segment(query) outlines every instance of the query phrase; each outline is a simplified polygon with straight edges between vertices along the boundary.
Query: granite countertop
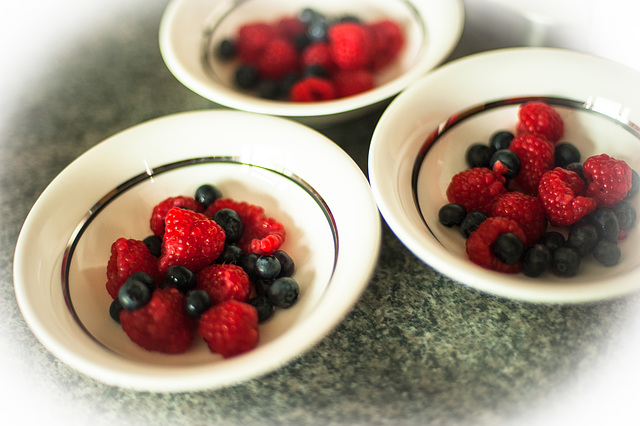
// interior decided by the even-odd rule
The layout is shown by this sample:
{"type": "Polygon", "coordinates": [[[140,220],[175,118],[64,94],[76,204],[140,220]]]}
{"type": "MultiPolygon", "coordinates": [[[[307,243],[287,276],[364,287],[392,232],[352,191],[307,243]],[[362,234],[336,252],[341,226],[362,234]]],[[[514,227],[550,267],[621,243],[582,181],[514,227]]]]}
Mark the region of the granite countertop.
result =
{"type": "MultiPolygon", "coordinates": [[[[81,374],[54,358],[34,337],[20,314],[13,291],[12,266],[15,245],[22,223],[39,195],[59,172],[88,148],[117,132],[143,121],[177,112],[217,107],[184,87],[167,70],[158,51],[157,30],[166,0],[143,3],[114,1],[110,10],[95,12],[84,29],[56,34],[56,49],[34,49],[42,55],[20,60],[25,70],[2,74],[0,109],[0,222],[0,412],[1,417],[19,415],[18,425],[46,421],[50,424],[136,425],[273,424],[571,424],[621,424],[637,413],[640,345],[638,295],[604,302],[578,305],[533,305],[486,296],[448,279],[415,258],[385,226],[380,261],[368,288],[345,320],[318,345],[285,366],[262,377],[220,390],[173,394],[138,392],[105,385],[81,374]]],[[[382,109],[354,121],[320,130],[348,152],[366,173],[368,144],[382,109]]],[[[501,45],[479,39],[469,18],[461,43],[450,59],[501,45]]],[[[51,46],[50,36],[30,40],[31,45],[51,46]]],[[[28,37],[28,29],[16,36],[28,37]]]]}

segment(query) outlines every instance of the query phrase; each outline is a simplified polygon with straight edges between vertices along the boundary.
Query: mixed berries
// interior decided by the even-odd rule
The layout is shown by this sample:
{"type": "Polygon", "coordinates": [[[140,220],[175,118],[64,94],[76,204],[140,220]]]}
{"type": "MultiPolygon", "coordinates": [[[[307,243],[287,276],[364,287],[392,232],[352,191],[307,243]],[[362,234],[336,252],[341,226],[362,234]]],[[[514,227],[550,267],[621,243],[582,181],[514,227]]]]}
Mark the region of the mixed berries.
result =
{"type": "Polygon", "coordinates": [[[383,19],[372,22],[364,22],[355,15],[345,15],[333,19],[313,9],[307,8],[294,16],[286,16],[273,22],[253,21],[242,25],[234,35],[221,41],[216,48],[216,54],[219,59],[233,63],[235,68],[234,79],[237,87],[254,93],[262,98],[284,100],[296,102],[315,102],[351,96],[374,88],[377,73],[385,69],[395,60],[405,44],[405,36],[399,24],[391,19],[383,19]]]}
{"type": "Polygon", "coordinates": [[[637,211],[629,200],[638,192],[639,176],[626,162],[604,154],[594,155],[581,162],[581,153],[575,145],[569,142],[560,142],[564,134],[564,123],[559,113],[549,104],[537,100],[520,105],[514,132],[504,129],[496,131],[487,142],[474,143],[466,152],[466,161],[469,167],[453,176],[446,191],[448,203],[439,210],[439,222],[447,227],[458,227],[465,240],[466,252],[471,261],[488,269],[506,273],[522,273],[531,277],[537,277],[549,271],[560,277],[571,277],[579,272],[582,259],[591,256],[604,266],[613,266],[618,264],[622,255],[618,242],[624,239],[637,220],[637,211]]]}
{"type": "Polygon", "coordinates": [[[111,255],[107,265],[107,292],[112,298],[109,314],[122,328],[131,340],[147,350],[173,354],[186,352],[196,335],[204,339],[211,351],[226,358],[249,351],[257,345],[259,338],[259,324],[269,319],[277,308],[289,308],[297,302],[300,290],[294,277],[295,264],[290,255],[281,249],[286,233],[283,225],[267,215],[262,207],[224,197],[215,185],[205,184],[197,188],[193,197],[184,195],[166,198],[153,207],[149,222],[151,234],[143,240],[120,238],[111,245],[111,255]]]}

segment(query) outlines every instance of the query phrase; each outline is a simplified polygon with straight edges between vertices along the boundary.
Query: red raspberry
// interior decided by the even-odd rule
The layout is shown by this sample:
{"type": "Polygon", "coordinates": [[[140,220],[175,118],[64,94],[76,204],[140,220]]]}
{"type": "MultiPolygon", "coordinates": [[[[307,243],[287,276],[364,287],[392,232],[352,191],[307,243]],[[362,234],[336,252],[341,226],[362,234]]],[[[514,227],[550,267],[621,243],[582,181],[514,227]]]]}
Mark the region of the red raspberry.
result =
{"type": "Polygon", "coordinates": [[[298,36],[306,32],[306,27],[301,20],[296,17],[283,17],[275,24],[275,28],[278,35],[285,38],[290,41],[292,41],[298,36]]]}
{"type": "Polygon", "coordinates": [[[234,300],[230,300],[213,306],[200,317],[197,333],[207,342],[210,352],[218,353],[227,358],[246,352],[256,347],[259,339],[258,315],[256,309],[252,305],[234,300]]]}
{"type": "Polygon", "coordinates": [[[131,311],[123,310],[120,314],[120,321],[123,329],[132,341],[150,351],[157,351],[165,353],[174,354],[185,352],[192,342],[195,323],[186,313],[184,306],[185,300],[183,294],[173,286],[154,290],[149,302],[141,308],[131,311]]]}
{"type": "Polygon", "coordinates": [[[206,217],[213,217],[218,210],[225,208],[229,208],[236,211],[240,217],[243,223],[244,229],[243,235],[237,243],[244,253],[271,254],[277,250],[284,242],[286,233],[283,225],[278,222],[274,219],[266,217],[262,208],[245,202],[238,202],[228,198],[222,198],[217,200],[209,207],[205,213],[206,217]]]}
{"type": "Polygon", "coordinates": [[[466,241],[466,251],[471,261],[485,268],[504,273],[516,273],[520,271],[521,267],[521,263],[511,264],[507,264],[498,259],[493,253],[491,246],[502,233],[513,233],[524,242],[526,238],[525,234],[516,221],[510,219],[505,217],[490,217],[479,225],[477,229],[470,234],[466,241]]]}
{"type": "Polygon", "coordinates": [[[277,31],[275,27],[263,22],[252,22],[243,25],[239,28],[236,39],[236,46],[238,57],[244,62],[252,64],[256,64],[268,42],[277,36],[277,31]]]}
{"type": "Polygon", "coordinates": [[[298,54],[292,43],[282,38],[276,38],[269,41],[265,46],[257,61],[256,66],[259,73],[263,78],[276,80],[280,79],[287,73],[298,70],[298,54]]]}
{"type": "Polygon", "coordinates": [[[529,246],[538,241],[547,228],[547,220],[540,200],[536,197],[531,196],[515,191],[507,192],[498,197],[492,207],[491,216],[506,217],[516,221],[524,232],[527,238],[524,242],[529,246]]]}
{"type": "Polygon", "coordinates": [[[397,56],[403,47],[405,42],[405,38],[402,28],[394,21],[386,19],[369,24],[368,27],[372,35],[374,47],[374,53],[371,67],[375,70],[379,70],[390,64],[397,56]]]}
{"type": "Polygon", "coordinates": [[[324,42],[315,42],[306,47],[301,54],[301,63],[304,68],[314,65],[318,65],[330,73],[335,68],[328,43],[324,42]]]}
{"type": "Polygon", "coordinates": [[[334,85],[328,79],[317,77],[307,77],[295,83],[291,89],[289,96],[290,100],[294,102],[313,102],[330,100],[335,99],[337,94],[334,85]]]}
{"type": "Polygon", "coordinates": [[[526,102],[519,108],[518,115],[519,121],[517,125],[517,131],[521,133],[532,133],[544,137],[552,143],[556,143],[562,136],[564,132],[564,122],[558,113],[549,105],[543,102],[534,102],[526,102]]]}
{"type": "Polygon", "coordinates": [[[136,272],[145,272],[152,276],[157,283],[161,281],[157,266],[157,258],[151,254],[146,244],[142,241],[131,239],[119,238],[111,245],[111,255],[107,267],[107,279],[106,288],[111,297],[115,299],[118,295],[118,291],[127,278],[136,272]]]}
{"type": "Polygon", "coordinates": [[[216,264],[206,267],[197,273],[197,288],[204,290],[208,293],[213,304],[220,303],[227,300],[237,300],[243,302],[247,301],[251,292],[251,284],[248,274],[239,266],[232,264],[216,264]]]}
{"type": "Polygon", "coordinates": [[[183,265],[195,273],[215,260],[219,255],[224,247],[225,241],[225,234],[222,228],[214,221],[199,213],[177,207],[173,207],[167,214],[165,221],[165,233],[163,239],[162,254],[158,262],[158,270],[164,274],[171,265],[183,265]]]}
{"type": "Polygon", "coordinates": [[[594,211],[597,206],[594,199],[580,195],[583,191],[585,185],[583,179],[575,172],[564,169],[558,167],[545,173],[541,178],[538,190],[538,197],[541,201],[546,216],[552,225],[559,226],[567,226],[576,223],[586,215],[594,211]]]}
{"type": "Polygon", "coordinates": [[[625,161],[616,159],[611,157],[606,154],[601,154],[590,157],[583,163],[584,175],[587,180],[586,196],[594,198],[600,207],[609,207],[616,204],[626,197],[632,185],[632,170],[625,161]]]}
{"type": "Polygon", "coordinates": [[[370,32],[364,25],[354,22],[345,22],[332,25],[328,30],[327,34],[332,56],[334,62],[339,68],[352,70],[365,68],[369,67],[372,61],[374,50],[374,44],[372,36],[370,32]]]}
{"type": "Polygon", "coordinates": [[[492,205],[497,197],[506,191],[504,184],[505,180],[503,176],[495,174],[487,168],[471,168],[458,173],[452,178],[446,191],[447,197],[450,203],[457,203],[463,205],[468,212],[478,210],[490,216],[492,205]]]}
{"type": "Polygon", "coordinates": [[[374,87],[374,80],[373,75],[370,71],[364,70],[340,70],[333,74],[333,81],[336,88],[338,97],[345,97],[355,95],[371,89],[374,87]]]}
{"type": "Polygon", "coordinates": [[[521,169],[518,175],[516,176],[515,181],[521,187],[523,191],[531,195],[536,195],[540,177],[554,166],[555,158],[555,146],[544,137],[528,133],[524,133],[516,136],[512,141],[509,147],[520,159],[521,163],[521,169]]]}
{"type": "Polygon", "coordinates": [[[203,212],[204,210],[203,206],[192,197],[184,196],[178,196],[174,197],[170,197],[157,204],[152,210],[152,214],[150,220],[150,227],[152,232],[157,236],[163,236],[165,226],[164,222],[167,212],[173,207],[180,207],[199,212],[203,212]]]}

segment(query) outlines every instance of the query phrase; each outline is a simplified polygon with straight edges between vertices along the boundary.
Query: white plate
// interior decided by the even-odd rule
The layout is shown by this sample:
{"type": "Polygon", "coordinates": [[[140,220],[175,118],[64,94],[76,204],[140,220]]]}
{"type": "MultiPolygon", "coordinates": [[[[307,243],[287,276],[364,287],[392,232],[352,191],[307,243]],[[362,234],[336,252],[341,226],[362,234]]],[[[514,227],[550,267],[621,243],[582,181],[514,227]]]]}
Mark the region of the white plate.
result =
{"type": "Polygon", "coordinates": [[[105,140],[74,161],[47,187],[27,217],[17,243],[14,268],[15,290],[20,309],[32,332],[55,356],[83,373],[110,384],[149,391],[186,391],[224,386],[271,371],[311,348],[342,320],[361,295],[376,265],[380,243],[380,218],[366,178],[349,156],[324,136],[300,124],[283,119],[235,111],[206,111],[177,114],[143,123],[105,140]],[[260,345],[249,353],[227,359],[211,353],[198,337],[187,354],[167,355],[140,349],[108,315],[110,299],[106,291],[106,267],[112,242],[121,237],[142,239],[148,235],[151,207],[170,195],[191,195],[201,183],[217,184],[225,196],[263,206],[266,214],[282,222],[288,231],[284,247],[298,265],[294,276],[301,286],[300,300],[290,309],[277,311],[275,316],[260,326],[260,345]]]}
{"type": "MultiPolygon", "coordinates": [[[[447,202],[445,192],[452,175],[465,168],[464,152],[471,143],[488,140],[492,132],[505,128],[514,130],[517,106],[511,98],[547,97],[556,104],[568,127],[564,139],[572,140],[582,151],[583,159],[603,152],[628,162],[633,169],[640,170],[640,142],[637,124],[640,120],[640,76],[638,72],[617,63],[586,54],[557,49],[533,48],[514,48],[481,53],[452,62],[430,73],[397,97],[384,113],[373,135],[369,158],[369,174],[373,192],[383,217],[397,236],[418,258],[444,274],[468,286],[493,295],[535,302],[584,302],[619,296],[640,289],[640,256],[636,253],[640,243],[640,229],[633,229],[628,238],[621,243],[624,258],[619,265],[609,269],[585,260],[581,272],[574,278],[558,278],[549,273],[540,278],[494,273],[471,263],[466,256],[463,238],[439,224],[436,218],[438,209],[447,202]],[[435,142],[427,148],[424,143],[430,135],[436,135],[435,142]]],[[[640,211],[639,197],[633,202],[640,211]]]]}
{"type": "Polygon", "coordinates": [[[364,113],[396,94],[429,70],[440,64],[456,46],[461,36],[464,20],[464,8],[460,0],[409,1],[405,0],[359,0],[347,2],[340,0],[309,1],[305,0],[173,0],[168,6],[162,19],[159,32],[160,49],[166,65],[179,81],[196,93],[219,104],[235,109],[293,118],[312,125],[324,125],[351,118],[364,113]],[[213,67],[206,65],[205,51],[211,46],[216,46],[222,38],[232,36],[241,23],[259,20],[272,20],[297,13],[306,7],[312,7],[331,16],[347,13],[356,14],[367,22],[385,17],[394,19],[405,27],[407,44],[396,64],[379,77],[377,88],[355,96],[325,102],[299,103],[267,100],[235,90],[232,83],[232,67],[212,59],[213,67]]]}

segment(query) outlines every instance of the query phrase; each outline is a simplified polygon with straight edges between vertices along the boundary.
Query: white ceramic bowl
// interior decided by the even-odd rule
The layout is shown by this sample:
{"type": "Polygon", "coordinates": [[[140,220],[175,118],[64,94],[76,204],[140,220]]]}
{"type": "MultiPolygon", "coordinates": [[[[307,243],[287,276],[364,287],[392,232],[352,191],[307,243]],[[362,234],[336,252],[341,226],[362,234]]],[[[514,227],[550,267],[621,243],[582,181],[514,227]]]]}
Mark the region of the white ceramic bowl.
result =
{"type": "Polygon", "coordinates": [[[166,65],[179,81],[198,94],[221,105],[235,109],[293,118],[315,126],[320,126],[355,117],[366,112],[395,95],[426,72],[440,64],[457,45],[463,28],[464,9],[460,0],[415,1],[411,0],[359,0],[347,2],[336,0],[313,1],[303,0],[174,0],[168,6],[162,19],[159,34],[160,49],[166,65]],[[402,24],[406,32],[406,45],[395,65],[390,67],[378,76],[378,86],[372,90],[350,97],[323,102],[301,103],[261,99],[253,95],[237,90],[232,82],[233,66],[205,56],[210,46],[215,46],[225,37],[233,36],[242,23],[257,21],[273,21],[285,15],[291,16],[306,7],[312,7],[332,17],[347,13],[355,14],[365,21],[389,17],[402,24]]]}
{"type": "Polygon", "coordinates": [[[310,128],[285,119],[235,111],[204,111],[178,114],[147,122],[115,135],[86,152],[63,171],[42,194],[27,217],[17,243],[14,268],[15,290],[18,304],[32,332],[55,356],[83,373],[110,384],[149,391],[186,391],[224,386],[271,371],[309,349],[339,323],[359,298],[376,266],[380,242],[380,218],[367,181],[357,164],[331,141],[310,128]],[[112,242],[121,237],[142,239],[148,235],[151,207],[168,196],[191,195],[202,182],[216,184],[225,196],[263,206],[266,214],[282,222],[288,233],[283,247],[297,263],[294,276],[301,286],[300,298],[292,308],[278,310],[273,318],[260,325],[260,344],[251,352],[227,360],[210,352],[202,339],[196,338],[191,349],[177,356],[146,351],[130,341],[119,325],[108,316],[110,298],[106,291],[106,267],[112,242]]]}
{"type": "MultiPolygon", "coordinates": [[[[618,266],[607,268],[591,260],[583,260],[580,273],[572,278],[559,278],[549,272],[538,278],[530,278],[522,274],[502,274],[484,269],[470,262],[465,253],[464,240],[458,232],[439,224],[437,217],[438,209],[447,202],[445,192],[451,177],[466,168],[464,156],[468,146],[479,141],[487,141],[494,130],[515,129],[518,103],[540,97],[555,105],[565,121],[565,140],[570,140],[580,148],[584,159],[591,155],[605,153],[628,162],[633,169],[640,170],[640,100],[640,76],[638,72],[617,63],[586,54],[557,49],[533,48],[515,48],[481,53],[452,62],[430,73],[396,98],[384,113],[373,135],[369,159],[369,174],[373,192],[383,217],[398,237],[417,257],[437,270],[467,286],[498,296],[534,302],[584,302],[619,296],[640,289],[640,229],[634,228],[621,244],[623,258],[618,266]]],[[[640,209],[640,196],[633,199],[636,209],[640,209]]]]}

